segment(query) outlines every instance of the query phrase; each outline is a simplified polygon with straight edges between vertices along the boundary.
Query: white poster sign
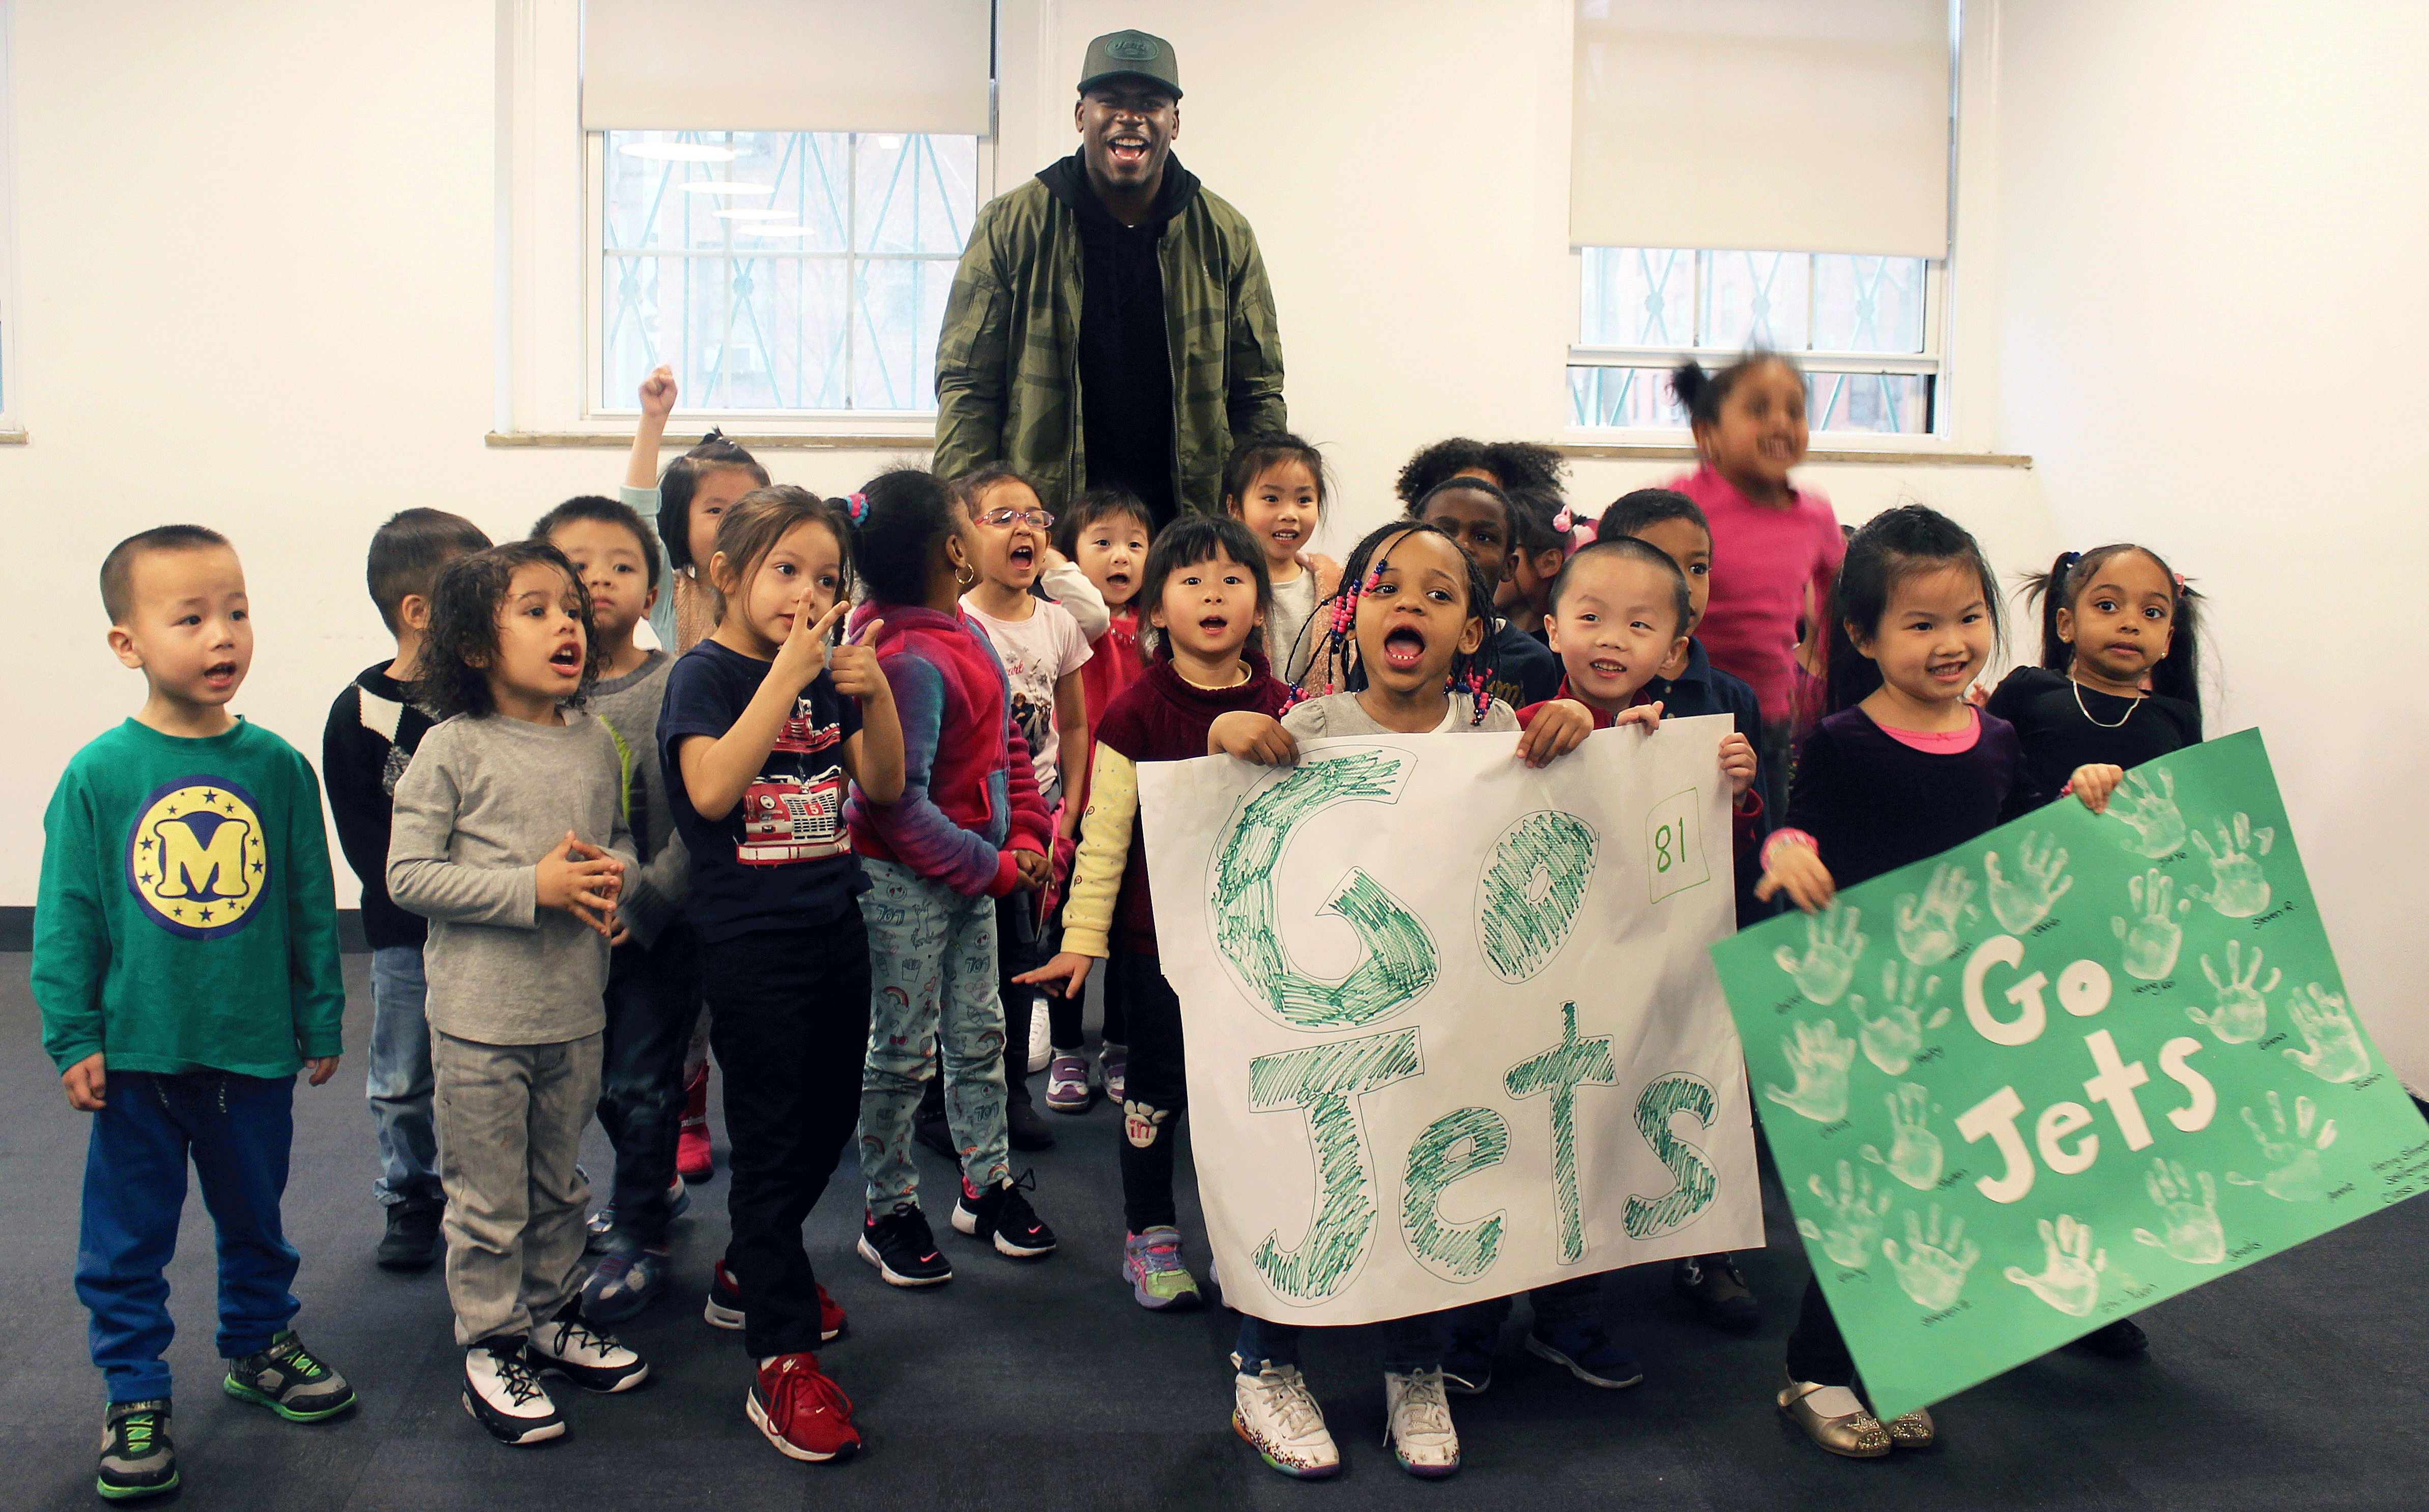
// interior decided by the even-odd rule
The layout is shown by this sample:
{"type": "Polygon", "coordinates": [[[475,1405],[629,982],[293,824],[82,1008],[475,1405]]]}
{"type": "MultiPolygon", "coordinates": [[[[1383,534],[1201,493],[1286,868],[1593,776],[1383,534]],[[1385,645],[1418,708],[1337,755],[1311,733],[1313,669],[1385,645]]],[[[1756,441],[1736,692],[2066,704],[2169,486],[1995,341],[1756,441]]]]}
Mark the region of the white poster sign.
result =
{"type": "Polygon", "coordinates": [[[1760,1203],[1741,1047],[1707,949],[1734,928],[1730,818],[1716,749],[1730,722],[1715,716],[1604,731],[1540,771],[1515,758],[1516,738],[1470,734],[1339,738],[1307,743],[1297,766],[1268,769],[1224,758],[1142,765],[1139,781],[1163,969],[1182,1003],[1198,1182],[1225,1302],[1267,1320],[1334,1326],[1410,1316],[1626,1266],[1762,1243],[1760,1203]]]}

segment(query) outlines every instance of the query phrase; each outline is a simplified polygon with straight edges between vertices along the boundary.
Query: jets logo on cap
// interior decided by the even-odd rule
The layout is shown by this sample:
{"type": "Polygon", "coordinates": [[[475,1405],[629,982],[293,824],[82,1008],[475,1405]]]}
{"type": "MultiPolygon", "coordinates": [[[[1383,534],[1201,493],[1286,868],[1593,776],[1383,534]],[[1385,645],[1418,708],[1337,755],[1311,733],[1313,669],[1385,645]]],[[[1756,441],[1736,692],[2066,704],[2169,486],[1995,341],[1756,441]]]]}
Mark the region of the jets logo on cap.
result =
{"type": "Polygon", "coordinates": [[[1152,40],[1143,36],[1132,35],[1116,40],[1109,43],[1105,50],[1109,58],[1128,61],[1146,61],[1154,59],[1161,55],[1161,47],[1152,40]]]}

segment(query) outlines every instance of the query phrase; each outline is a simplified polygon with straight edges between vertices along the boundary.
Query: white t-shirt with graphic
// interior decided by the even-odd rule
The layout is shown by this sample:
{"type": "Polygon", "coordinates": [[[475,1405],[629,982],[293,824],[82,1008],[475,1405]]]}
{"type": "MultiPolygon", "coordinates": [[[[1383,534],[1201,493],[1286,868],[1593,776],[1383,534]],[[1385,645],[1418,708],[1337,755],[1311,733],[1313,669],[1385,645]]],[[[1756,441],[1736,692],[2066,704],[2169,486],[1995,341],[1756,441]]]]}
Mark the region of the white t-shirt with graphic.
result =
{"type": "Polygon", "coordinates": [[[1032,764],[1043,800],[1050,807],[1061,799],[1059,732],[1055,695],[1057,682],[1088,662],[1092,649],[1071,612],[1059,603],[1033,599],[1031,616],[1021,620],[1000,619],[983,612],[965,597],[962,607],[985,633],[1008,672],[1013,720],[1029,744],[1032,764]]]}

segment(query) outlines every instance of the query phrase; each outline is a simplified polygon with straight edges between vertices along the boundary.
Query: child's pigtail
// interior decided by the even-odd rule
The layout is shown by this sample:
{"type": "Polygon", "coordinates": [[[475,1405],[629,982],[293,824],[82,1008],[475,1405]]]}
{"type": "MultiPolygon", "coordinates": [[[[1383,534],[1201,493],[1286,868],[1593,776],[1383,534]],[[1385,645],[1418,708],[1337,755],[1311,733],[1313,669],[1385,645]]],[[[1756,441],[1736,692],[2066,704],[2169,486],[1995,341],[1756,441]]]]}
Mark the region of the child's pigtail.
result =
{"type": "Polygon", "coordinates": [[[2187,583],[2182,574],[2172,574],[2176,588],[2170,651],[2151,671],[2152,692],[2182,700],[2190,705],[2195,718],[2195,740],[2204,738],[2198,644],[2203,596],[2187,583]]]}
{"type": "Polygon", "coordinates": [[[2027,608],[2039,600],[2041,630],[2041,666],[2049,670],[2065,671],[2072,666],[2073,648],[2058,635],[2057,614],[2073,602],[2070,580],[2073,570],[2082,559],[2078,552],[2069,551],[2059,553],[2046,573],[2026,575],[2024,580],[2027,608]]]}

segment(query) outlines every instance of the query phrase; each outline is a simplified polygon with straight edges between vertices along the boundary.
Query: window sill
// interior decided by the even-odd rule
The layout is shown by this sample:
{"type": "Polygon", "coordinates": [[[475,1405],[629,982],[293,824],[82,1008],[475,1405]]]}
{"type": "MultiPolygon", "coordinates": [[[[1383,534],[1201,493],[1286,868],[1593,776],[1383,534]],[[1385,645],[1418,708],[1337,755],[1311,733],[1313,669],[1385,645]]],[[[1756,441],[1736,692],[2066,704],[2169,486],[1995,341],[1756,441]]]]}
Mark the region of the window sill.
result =
{"type": "MultiPolygon", "coordinates": [[[[928,450],[934,447],[934,426],[886,432],[773,433],[751,434],[728,431],[723,437],[752,451],[786,449],[879,451],[928,450]]],[[[629,449],[634,436],[628,432],[487,432],[484,443],[489,448],[598,448],[629,449]]],[[[672,437],[664,443],[663,450],[681,451],[693,443],[672,437]]]]}
{"type": "MultiPolygon", "coordinates": [[[[1805,459],[1807,464],[1930,467],[1980,467],[2029,468],[2034,465],[2030,455],[1970,452],[1919,446],[1895,448],[1819,448],[1809,451],[1805,459]]],[[[1698,453],[1692,444],[1672,443],[1562,441],[1553,444],[1553,450],[1563,456],[1620,460],[1657,460],[1695,461],[1698,453]]]]}
{"type": "Polygon", "coordinates": [[[21,430],[0,430],[0,445],[29,445],[29,436],[27,432],[21,430]]]}

